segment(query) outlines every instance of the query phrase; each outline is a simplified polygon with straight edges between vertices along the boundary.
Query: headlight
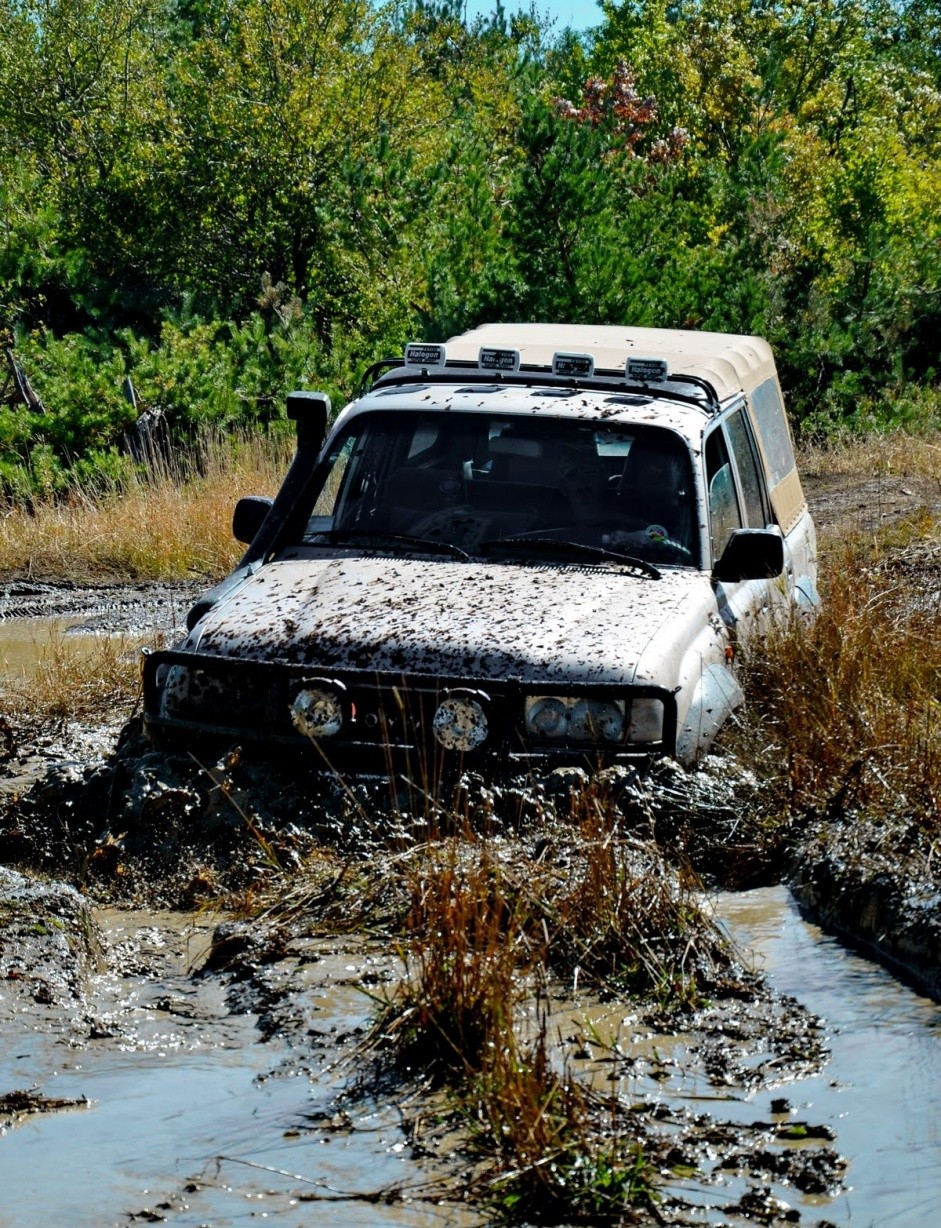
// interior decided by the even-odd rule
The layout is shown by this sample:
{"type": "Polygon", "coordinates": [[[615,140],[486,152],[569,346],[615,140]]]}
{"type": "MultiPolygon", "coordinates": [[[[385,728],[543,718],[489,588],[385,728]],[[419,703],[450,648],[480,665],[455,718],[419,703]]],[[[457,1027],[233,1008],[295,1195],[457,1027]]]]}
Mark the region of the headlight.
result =
{"type": "Polygon", "coordinates": [[[664,709],[662,699],[652,698],[637,698],[632,702],[628,741],[636,743],[657,742],[663,739],[664,709]]]}
{"type": "Polygon", "coordinates": [[[470,695],[455,694],[444,699],[435,711],[432,723],[435,738],[444,749],[468,752],[479,748],[487,738],[489,731],[489,724],[484,707],[480,700],[470,695]]]}
{"type": "Polygon", "coordinates": [[[299,732],[310,739],[317,739],[334,736],[341,731],[344,721],[343,705],[338,692],[322,687],[309,687],[298,691],[290,705],[290,714],[292,722],[299,732]]]}
{"type": "Polygon", "coordinates": [[[582,742],[621,742],[624,736],[626,706],[625,701],[568,697],[535,696],[527,699],[525,705],[525,726],[527,733],[537,738],[559,741],[568,740],[582,742]]]}
{"type": "Polygon", "coordinates": [[[526,701],[526,727],[528,732],[539,737],[554,739],[563,739],[568,736],[569,720],[569,708],[564,700],[552,697],[539,697],[526,701]]]}
{"type": "Polygon", "coordinates": [[[623,701],[581,700],[572,707],[570,721],[569,736],[581,740],[618,742],[623,738],[625,721],[625,705],[623,701]]]}

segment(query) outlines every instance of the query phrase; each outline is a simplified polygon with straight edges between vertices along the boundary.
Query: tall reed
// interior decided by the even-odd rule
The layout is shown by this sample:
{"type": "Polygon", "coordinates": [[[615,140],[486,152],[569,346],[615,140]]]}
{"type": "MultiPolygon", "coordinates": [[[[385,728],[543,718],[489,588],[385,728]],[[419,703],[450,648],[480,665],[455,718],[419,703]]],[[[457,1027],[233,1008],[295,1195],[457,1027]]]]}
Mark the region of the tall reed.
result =
{"type": "Polygon", "coordinates": [[[826,573],[823,606],[814,623],[795,620],[751,647],[746,666],[752,720],[746,722],[748,753],[756,766],[782,780],[793,809],[834,813],[854,809],[869,815],[912,814],[937,834],[941,832],[941,604],[938,600],[938,581],[941,574],[941,540],[917,538],[901,549],[882,551],[859,537],[832,549],[826,573]]]}
{"type": "Polygon", "coordinates": [[[530,854],[521,841],[507,847],[469,832],[426,845],[404,864],[410,898],[402,943],[405,977],[380,1007],[369,1043],[397,1069],[430,1075],[453,1090],[482,1162],[485,1194],[503,1216],[538,1222],[620,1222],[630,1209],[653,1199],[652,1167],[644,1152],[643,1133],[629,1107],[582,1084],[552,1052],[547,1033],[547,992],[553,970],[598,986],[624,985],[663,1004],[685,1005],[696,992],[696,959],[723,965],[727,945],[695,907],[690,888],[662,863],[655,850],[619,835],[615,810],[603,787],[588,787],[573,803],[573,818],[530,854]],[[535,1036],[530,1022],[535,999],[537,1016],[535,1036]]]}

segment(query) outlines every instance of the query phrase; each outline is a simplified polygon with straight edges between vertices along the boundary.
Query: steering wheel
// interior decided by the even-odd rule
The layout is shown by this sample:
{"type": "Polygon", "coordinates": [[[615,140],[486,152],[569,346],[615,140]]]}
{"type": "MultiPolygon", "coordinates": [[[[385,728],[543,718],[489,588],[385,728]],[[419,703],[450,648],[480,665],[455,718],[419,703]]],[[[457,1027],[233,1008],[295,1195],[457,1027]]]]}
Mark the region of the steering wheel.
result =
{"type": "Polygon", "coordinates": [[[487,534],[489,522],[468,504],[461,504],[436,510],[424,516],[410,526],[409,531],[413,536],[447,541],[464,549],[475,549],[487,534]]]}

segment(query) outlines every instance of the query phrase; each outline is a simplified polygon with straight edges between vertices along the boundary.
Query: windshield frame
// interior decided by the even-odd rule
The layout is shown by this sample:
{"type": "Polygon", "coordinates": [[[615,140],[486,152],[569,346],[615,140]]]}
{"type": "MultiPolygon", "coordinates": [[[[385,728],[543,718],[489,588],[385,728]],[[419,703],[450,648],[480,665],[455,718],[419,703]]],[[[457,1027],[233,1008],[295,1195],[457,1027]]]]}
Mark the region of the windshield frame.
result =
{"type": "MultiPolygon", "coordinates": [[[[392,550],[408,551],[407,537],[445,540],[478,561],[495,561],[479,545],[503,536],[524,543],[527,534],[542,541],[554,537],[560,542],[560,559],[573,564],[571,546],[578,543],[636,557],[657,567],[702,568],[703,552],[696,460],[687,440],[670,426],[585,416],[507,413],[505,409],[451,410],[416,408],[370,408],[348,418],[331,434],[317,464],[295,502],[275,549],[302,545],[347,552],[351,547],[334,539],[345,530],[375,537],[378,549],[386,536],[392,550]],[[645,523],[629,522],[621,509],[634,485],[623,489],[628,458],[638,444],[666,453],[675,476],[677,512],[684,536],[671,537],[663,515],[648,516],[645,523]],[[571,489],[503,478],[498,481],[492,471],[496,463],[535,471],[550,442],[565,456],[578,445],[586,457],[586,466],[597,465],[600,477],[588,476],[563,458],[558,483],[568,482],[571,489]],[[382,500],[376,495],[370,510],[364,497],[364,478],[375,485],[395,483],[416,517],[412,523],[376,515],[382,500]],[[483,516],[480,506],[490,500],[499,502],[489,523],[450,529],[430,522],[436,512],[483,516]],[[425,506],[424,498],[435,485],[444,487],[442,508],[425,506]],[[560,522],[547,525],[535,513],[537,499],[560,522]],[[359,512],[352,515],[350,482],[359,482],[359,512]],[[521,491],[527,499],[525,514],[511,502],[521,491]],[[594,452],[585,448],[588,439],[594,440],[594,452]]],[[[545,564],[547,556],[543,545],[532,559],[545,564]]]]}

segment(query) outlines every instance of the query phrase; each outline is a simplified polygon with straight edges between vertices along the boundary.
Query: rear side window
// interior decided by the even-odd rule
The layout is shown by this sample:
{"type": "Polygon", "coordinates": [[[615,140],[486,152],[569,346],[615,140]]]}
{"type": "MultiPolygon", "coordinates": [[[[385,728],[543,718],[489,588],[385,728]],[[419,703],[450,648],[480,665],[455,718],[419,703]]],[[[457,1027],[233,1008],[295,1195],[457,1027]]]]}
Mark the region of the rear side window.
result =
{"type": "Polygon", "coordinates": [[[769,378],[751,393],[750,402],[769,468],[772,486],[777,487],[796,466],[783,404],[775,381],[769,378]]]}

